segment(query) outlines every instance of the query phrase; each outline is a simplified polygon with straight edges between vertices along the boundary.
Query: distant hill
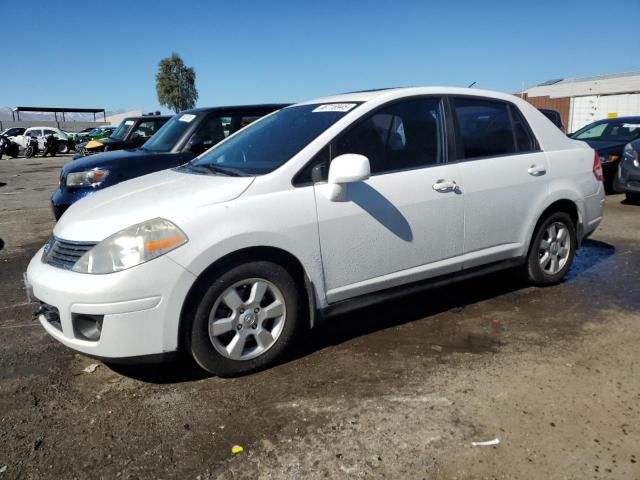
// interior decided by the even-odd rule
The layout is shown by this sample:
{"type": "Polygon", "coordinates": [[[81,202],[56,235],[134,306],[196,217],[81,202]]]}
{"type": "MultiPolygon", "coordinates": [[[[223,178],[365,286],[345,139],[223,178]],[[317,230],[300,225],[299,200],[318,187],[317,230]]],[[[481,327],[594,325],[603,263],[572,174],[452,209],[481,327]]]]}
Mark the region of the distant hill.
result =
{"type": "MultiPolygon", "coordinates": [[[[54,113],[43,113],[21,112],[20,115],[20,120],[27,121],[55,121],[54,113]]],[[[93,114],[89,113],[65,113],[65,119],[68,121],[93,121],[93,114]]],[[[12,114],[12,107],[0,107],[0,121],[9,121],[13,119],[12,114]]],[[[106,110],[106,117],[126,112],[126,109],[119,109],[115,110],[106,110]]],[[[102,120],[103,116],[101,114],[96,114],[96,120],[102,120]]],[[[58,121],[62,120],[61,116],[59,116],[58,121]]]]}

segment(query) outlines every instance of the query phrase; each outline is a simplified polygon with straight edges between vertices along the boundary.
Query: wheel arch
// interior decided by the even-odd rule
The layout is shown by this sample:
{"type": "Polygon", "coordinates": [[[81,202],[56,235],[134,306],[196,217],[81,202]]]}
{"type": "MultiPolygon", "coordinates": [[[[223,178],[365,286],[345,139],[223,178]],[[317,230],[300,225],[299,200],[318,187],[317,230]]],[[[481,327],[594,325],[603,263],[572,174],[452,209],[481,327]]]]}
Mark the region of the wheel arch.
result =
{"type": "Polygon", "coordinates": [[[316,295],[315,288],[301,261],[295,255],[281,248],[269,246],[250,246],[231,252],[218,259],[201,272],[193,283],[184,300],[181,310],[178,329],[178,349],[183,351],[185,344],[185,336],[189,318],[193,313],[197,304],[197,298],[203,294],[207,286],[216,275],[229,269],[241,263],[246,263],[256,261],[270,261],[284,267],[300,285],[302,298],[306,304],[309,314],[309,326],[314,327],[316,315],[316,295]]]}
{"type": "Polygon", "coordinates": [[[582,215],[580,209],[575,201],[567,198],[560,198],[553,201],[548,205],[546,207],[538,217],[534,227],[530,233],[528,238],[527,255],[528,255],[532,246],[534,237],[541,223],[550,215],[557,212],[563,212],[568,214],[574,223],[576,229],[578,248],[582,240],[582,232],[583,228],[582,223],[582,215]]]}

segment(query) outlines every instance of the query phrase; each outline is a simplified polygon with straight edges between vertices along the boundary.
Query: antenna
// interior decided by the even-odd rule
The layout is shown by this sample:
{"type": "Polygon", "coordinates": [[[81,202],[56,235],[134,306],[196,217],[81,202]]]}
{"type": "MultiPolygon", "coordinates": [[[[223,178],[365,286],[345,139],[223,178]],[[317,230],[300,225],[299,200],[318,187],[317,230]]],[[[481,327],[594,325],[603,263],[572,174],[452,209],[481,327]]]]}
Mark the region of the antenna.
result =
{"type": "Polygon", "coordinates": [[[474,85],[478,82],[474,81],[466,88],[470,88],[474,86],[474,85]]]}

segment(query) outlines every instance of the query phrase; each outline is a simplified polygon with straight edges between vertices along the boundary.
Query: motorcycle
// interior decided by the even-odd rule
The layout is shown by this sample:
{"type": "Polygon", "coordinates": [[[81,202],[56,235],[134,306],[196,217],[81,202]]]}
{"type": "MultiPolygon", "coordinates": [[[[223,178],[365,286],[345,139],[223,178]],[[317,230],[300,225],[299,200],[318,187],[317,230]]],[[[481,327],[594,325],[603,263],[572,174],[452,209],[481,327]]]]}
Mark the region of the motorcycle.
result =
{"type": "Polygon", "coordinates": [[[37,139],[32,137],[28,137],[27,144],[24,154],[25,154],[25,158],[31,158],[38,154],[39,150],[39,147],[37,139]]]}
{"type": "Polygon", "coordinates": [[[14,143],[11,139],[5,136],[0,136],[0,161],[5,153],[10,157],[15,158],[18,156],[19,148],[18,144],[14,143]]]}

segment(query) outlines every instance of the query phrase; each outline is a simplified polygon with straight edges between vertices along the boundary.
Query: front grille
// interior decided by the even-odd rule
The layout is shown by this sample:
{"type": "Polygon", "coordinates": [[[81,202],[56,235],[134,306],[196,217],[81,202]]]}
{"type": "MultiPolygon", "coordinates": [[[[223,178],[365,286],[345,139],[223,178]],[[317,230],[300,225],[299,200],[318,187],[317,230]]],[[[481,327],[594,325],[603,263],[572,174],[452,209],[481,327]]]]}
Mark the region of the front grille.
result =
{"type": "Polygon", "coordinates": [[[59,239],[52,236],[46,245],[43,254],[43,262],[56,267],[70,270],[75,264],[85,253],[97,244],[94,242],[75,242],[59,239]]]}

